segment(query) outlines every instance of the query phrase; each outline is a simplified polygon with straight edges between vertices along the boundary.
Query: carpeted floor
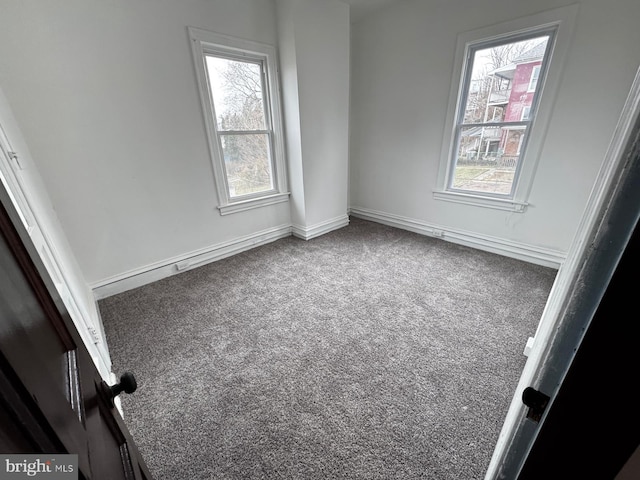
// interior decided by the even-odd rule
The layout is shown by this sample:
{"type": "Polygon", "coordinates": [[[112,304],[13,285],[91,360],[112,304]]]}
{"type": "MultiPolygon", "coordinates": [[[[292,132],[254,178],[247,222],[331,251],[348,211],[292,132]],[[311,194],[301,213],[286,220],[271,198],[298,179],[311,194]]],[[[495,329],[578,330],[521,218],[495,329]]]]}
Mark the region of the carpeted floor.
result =
{"type": "Polygon", "coordinates": [[[156,480],[209,479],[483,479],[525,359],[522,353],[528,337],[533,335],[556,273],[549,269],[354,218],[349,226],[306,242],[292,237],[99,301],[115,372],[134,371],[140,386],[134,394],[122,397],[126,421],[156,480]]]}

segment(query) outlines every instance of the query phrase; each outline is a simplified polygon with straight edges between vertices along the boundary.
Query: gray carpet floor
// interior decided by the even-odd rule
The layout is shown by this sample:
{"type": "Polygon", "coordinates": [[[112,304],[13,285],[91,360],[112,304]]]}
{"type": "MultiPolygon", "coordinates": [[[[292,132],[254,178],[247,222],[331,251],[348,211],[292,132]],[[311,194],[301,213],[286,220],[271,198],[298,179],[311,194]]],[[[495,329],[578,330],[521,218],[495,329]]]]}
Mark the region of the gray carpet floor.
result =
{"type": "Polygon", "coordinates": [[[137,392],[121,398],[127,423],[156,480],[209,479],[482,479],[526,359],[522,353],[528,336],[533,336],[557,271],[351,217],[349,226],[306,242],[292,237],[99,301],[115,372],[134,371],[139,385],[137,392]]]}

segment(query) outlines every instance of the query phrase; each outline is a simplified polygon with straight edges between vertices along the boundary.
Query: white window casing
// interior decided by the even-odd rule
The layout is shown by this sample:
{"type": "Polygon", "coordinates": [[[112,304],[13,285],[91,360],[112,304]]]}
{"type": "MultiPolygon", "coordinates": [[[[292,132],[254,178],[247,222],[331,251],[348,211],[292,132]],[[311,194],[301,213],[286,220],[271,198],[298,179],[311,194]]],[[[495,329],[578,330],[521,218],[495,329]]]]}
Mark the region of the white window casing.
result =
{"type": "MultiPolygon", "coordinates": [[[[551,10],[458,35],[453,75],[441,152],[440,166],[434,199],[517,212],[526,211],[528,197],[530,193],[560,81],[565,60],[578,11],[578,4],[551,10]],[[538,82],[535,103],[532,108],[534,120],[528,124],[528,132],[521,147],[525,153],[520,157],[510,195],[495,195],[472,191],[457,191],[450,186],[455,165],[454,153],[457,148],[455,144],[460,123],[459,118],[469,87],[470,73],[464,70],[471,67],[470,55],[481,46],[497,45],[511,39],[525,38],[535,34],[550,35],[546,56],[540,75],[543,83],[538,82]]],[[[514,123],[527,123],[528,120],[514,123]]]]}
{"type": "Polygon", "coordinates": [[[276,50],[273,46],[261,43],[220,34],[193,27],[188,27],[195,69],[209,148],[218,198],[218,210],[223,215],[288,201],[289,195],[287,183],[282,116],[277,66],[276,50]],[[218,129],[212,92],[207,71],[206,56],[223,58],[260,65],[263,76],[263,101],[265,113],[265,126],[262,130],[224,131],[218,129]],[[248,134],[265,135],[268,139],[268,144],[272,175],[272,188],[255,193],[243,195],[232,195],[226,170],[221,139],[224,135],[230,136],[248,134]]]}

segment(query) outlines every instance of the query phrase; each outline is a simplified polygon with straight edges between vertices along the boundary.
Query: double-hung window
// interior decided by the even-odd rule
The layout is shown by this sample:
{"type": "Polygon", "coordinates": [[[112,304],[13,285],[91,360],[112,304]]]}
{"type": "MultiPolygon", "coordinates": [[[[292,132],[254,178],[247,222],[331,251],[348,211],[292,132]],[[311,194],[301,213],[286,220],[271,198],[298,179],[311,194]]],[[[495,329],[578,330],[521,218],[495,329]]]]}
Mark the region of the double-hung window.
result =
{"type": "MultiPolygon", "coordinates": [[[[464,192],[474,192],[490,195],[511,196],[521,158],[526,150],[526,139],[535,117],[535,109],[540,95],[533,85],[532,72],[544,72],[555,30],[546,30],[525,35],[520,34],[495,41],[477,43],[469,46],[465,71],[464,88],[458,110],[448,189],[464,192]],[[472,92],[468,87],[472,82],[479,86],[472,92]]],[[[537,80],[543,84],[544,73],[541,78],[538,73],[537,80]]]]}
{"type": "Polygon", "coordinates": [[[277,84],[275,50],[271,46],[217,34],[199,29],[189,28],[203,110],[218,193],[220,213],[225,214],[288,200],[285,171],[282,126],[279,95],[277,84]]]}
{"type": "Polygon", "coordinates": [[[558,83],[572,23],[576,13],[575,7],[564,7],[555,10],[460,35],[458,41],[456,76],[461,80],[452,87],[447,121],[448,125],[443,142],[439,186],[433,197],[438,199],[521,212],[525,210],[529,193],[558,83]]]}

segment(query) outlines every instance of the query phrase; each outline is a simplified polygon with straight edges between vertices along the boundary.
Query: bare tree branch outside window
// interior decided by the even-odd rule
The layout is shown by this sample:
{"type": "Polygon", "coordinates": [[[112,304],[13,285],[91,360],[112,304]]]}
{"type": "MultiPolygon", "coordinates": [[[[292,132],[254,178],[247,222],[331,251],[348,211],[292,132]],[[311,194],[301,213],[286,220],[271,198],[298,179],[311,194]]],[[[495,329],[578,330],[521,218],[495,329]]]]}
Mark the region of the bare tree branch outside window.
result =
{"type": "Polygon", "coordinates": [[[224,159],[230,196],[235,197],[269,190],[273,188],[273,176],[271,158],[271,139],[266,114],[262,69],[260,64],[219,57],[207,56],[207,63],[217,123],[224,159]]]}

